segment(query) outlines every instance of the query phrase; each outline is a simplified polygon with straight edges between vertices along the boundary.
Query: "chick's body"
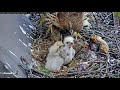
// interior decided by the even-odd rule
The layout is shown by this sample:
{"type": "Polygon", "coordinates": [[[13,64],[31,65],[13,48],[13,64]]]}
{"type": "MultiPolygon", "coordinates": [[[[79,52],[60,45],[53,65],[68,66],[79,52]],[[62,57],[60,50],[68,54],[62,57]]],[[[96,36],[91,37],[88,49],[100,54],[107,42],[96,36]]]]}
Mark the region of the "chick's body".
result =
{"type": "Polygon", "coordinates": [[[71,62],[74,57],[75,55],[75,50],[71,47],[72,48],[62,47],[60,52],[60,56],[64,59],[64,64],[66,64],[70,63],[70,60],[71,62]]]}
{"type": "Polygon", "coordinates": [[[73,57],[74,59],[75,54],[75,50],[73,49],[74,39],[73,37],[69,36],[65,38],[64,41],[65,46],[63,47],[61,47],[60,51],[60,55],[64,60],[64,64],[68,64],[71,60],[72,62],[73,57]]]}
{"type": "Polygon", "coordinates": [[[45,67],[51,71],[59,71],[60,70],[62,65],[63,65],[64,62],[63,59],[58,56],[54,56],[53,58],[53,56],[49,56],[48,58],[47,56],[47,61],[45,67]]]}
{"type": "Polygon", "coordinates": [[[59,71],[60,70],[62,65],[63,65],[63,60],[59,55],[59,47],[63,45],[63,43],[59,41],[57,42],[53,45],[50,47],[48,55],[46,59],[46,61],[47,61],[45,66],[48,70],[53,71],[59,71]]]}

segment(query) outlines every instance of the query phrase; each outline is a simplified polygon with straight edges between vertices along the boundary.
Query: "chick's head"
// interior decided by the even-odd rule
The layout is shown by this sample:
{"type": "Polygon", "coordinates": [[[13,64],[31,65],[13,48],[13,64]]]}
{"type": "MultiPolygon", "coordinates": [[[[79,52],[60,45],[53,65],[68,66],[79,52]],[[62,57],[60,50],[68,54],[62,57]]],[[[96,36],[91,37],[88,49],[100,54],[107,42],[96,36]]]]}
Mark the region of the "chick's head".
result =
{"type": "Polygon", "coordinates": [[[71,36],[67,36],[66,38],[65,36],[64,42],[65,46],[70,47],[68,48],[73,47],[74,43],[74,38],[71,36]]]}

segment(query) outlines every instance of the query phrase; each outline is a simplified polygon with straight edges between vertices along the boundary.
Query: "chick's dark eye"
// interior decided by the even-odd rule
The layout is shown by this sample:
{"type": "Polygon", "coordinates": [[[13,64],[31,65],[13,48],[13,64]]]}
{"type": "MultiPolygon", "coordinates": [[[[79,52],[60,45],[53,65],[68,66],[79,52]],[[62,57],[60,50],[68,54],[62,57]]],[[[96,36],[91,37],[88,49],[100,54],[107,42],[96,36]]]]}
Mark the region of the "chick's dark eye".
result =
{"type": "Polygon", "coordinates": [[[66,42],[67,45],[69,42],[66,42]]]}

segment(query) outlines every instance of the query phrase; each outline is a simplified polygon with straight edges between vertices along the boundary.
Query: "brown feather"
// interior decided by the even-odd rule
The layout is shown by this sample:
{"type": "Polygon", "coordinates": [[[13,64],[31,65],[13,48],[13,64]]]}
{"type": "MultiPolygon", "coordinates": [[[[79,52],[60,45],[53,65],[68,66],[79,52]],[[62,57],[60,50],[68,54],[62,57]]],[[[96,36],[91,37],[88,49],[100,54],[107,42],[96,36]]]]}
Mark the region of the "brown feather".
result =
{"type": "Polygon", "coordinates": [[[57,15],[59,22],[59,23],[62,29],[63,28],[68,29],[72,29],[77,32],[79,32],[83,27],[83,12],[58,12],[57,15]]]}

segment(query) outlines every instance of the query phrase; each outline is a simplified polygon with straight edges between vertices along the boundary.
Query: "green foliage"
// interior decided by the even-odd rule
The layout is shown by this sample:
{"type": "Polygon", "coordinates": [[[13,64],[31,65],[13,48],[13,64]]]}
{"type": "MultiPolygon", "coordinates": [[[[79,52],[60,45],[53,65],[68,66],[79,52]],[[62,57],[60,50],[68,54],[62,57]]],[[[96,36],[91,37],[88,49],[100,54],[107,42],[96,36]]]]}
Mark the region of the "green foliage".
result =
{"type": "Polygon", "coordinates": [[[116,16],[120,17],[120,12],[113,12],[114,16],[116,16]]]}
{"type": "Polygon", "coordinates": [[[47,75],[52,75],[52,71],[51,73],[50,71],[46,69],[44,65],[42,65],[38,68],[40,68],[40,72],[42,72],[46,74],[47,75]]]}

